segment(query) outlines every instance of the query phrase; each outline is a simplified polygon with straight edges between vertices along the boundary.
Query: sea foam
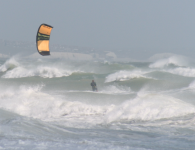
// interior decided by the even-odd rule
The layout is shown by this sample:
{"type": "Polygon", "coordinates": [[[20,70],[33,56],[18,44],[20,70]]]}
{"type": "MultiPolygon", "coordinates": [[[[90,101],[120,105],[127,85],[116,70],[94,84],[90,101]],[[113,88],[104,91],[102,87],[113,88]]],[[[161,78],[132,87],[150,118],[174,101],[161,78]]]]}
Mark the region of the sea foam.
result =
{"type": "Polygon", "coordinates": [[[106,107],[96,106],[76,101],[67,100],[61,97],[42,92],[41,90],[44,86],[45,85],[29,86],[23,85],[18,88],[14,87],[13,87],[2,90],[1,89],[0,98],[0,107],[23,116],[41,119],[42,120],[50,120],[63,118],[65,116],[75,116],[73,117],[79,116],[104,114],[106,110],[106,107]]]}
{"type": "Polygon", "coordinates": [[[176,98],[175,98],[168,96],[156,94],[148,94],[144,96],[139,96],[132,100],[128,100],[122,103],[121,105],[113,107],[113,110],[106,114],[105,119],[106,122],[110,122],[124,120],[153,120],[169,118],[181,116],[186,116],[184,115],[195,113],[195,107],[192,105],[184,102],[176,98]]]}

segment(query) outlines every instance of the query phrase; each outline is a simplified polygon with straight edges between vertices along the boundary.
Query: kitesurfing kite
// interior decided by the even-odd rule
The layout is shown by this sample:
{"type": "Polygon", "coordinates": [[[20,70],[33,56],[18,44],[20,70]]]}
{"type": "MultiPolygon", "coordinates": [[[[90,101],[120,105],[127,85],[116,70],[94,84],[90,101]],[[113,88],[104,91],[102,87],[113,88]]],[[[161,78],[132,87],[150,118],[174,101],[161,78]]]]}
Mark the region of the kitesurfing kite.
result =
{"type": "Polygon", "coordinates": [[[40,55],[41,54],[43,56],[50,55],[49,44],[50,34],[53,27],[49,25],[45,24],[41,24],[37,32],[36,41],[37,49],[40,55]]]}

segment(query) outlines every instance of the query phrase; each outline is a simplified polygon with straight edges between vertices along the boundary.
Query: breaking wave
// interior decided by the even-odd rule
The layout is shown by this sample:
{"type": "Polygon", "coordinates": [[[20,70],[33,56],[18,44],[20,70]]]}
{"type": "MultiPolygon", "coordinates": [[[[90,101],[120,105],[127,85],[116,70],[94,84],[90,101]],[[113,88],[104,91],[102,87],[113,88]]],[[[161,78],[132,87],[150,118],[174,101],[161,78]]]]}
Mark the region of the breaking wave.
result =
{"type": "Polygon", "coordinates": [[[118,72],[111,74],[107,76],[105,82],[121,81],[124,81],[132,79],[141,78],[154,79],[150,77],[147,77],[145,74],[149,72],[137,71],[118,71],[118,72]]]}
{"type": "Polygon", "coordinates": [[[195,107],[192,105],[184,102],[180,100],[169,96],[154,94],[149,94],[144,96],[140,97],[139,96],[132,100],[125,101],[125,102],[118,106],[113,107],[111,111],[106,114],[105,119],[106,122],[110,122],[122,120],[154,120],[174,117],[183,116],[190,114],[195,113],[195,107]]]}
{"type": "Polygon", "coordinates": [[[179,68],[172,69],[166,70],[169,72],[173,74],[175,74],[187,77],[195,77],[195,69],[193,68],[188,68],[190,67],[186,68],[179,67],[179,68]]]}
{"type": "Polygon", "coordinates": [[[62,64],[55,64],[55,63],[51,65],[49,64],[44,64],[42,61],[42,64],[35,62],[37,63],[32,63],[28,65],[21,62],[21,63],[14,57],[13,57],[8,60],[1,66],[0,65],[0,70],[1,72],[5,72],[2,78],[17,78],[30,77],[37,76],[45,78],[51,78],[58,77],[69,76],[74,73],[83,73],[85,72],[78,69],[65,66],[62,66],[62,64]]]}
{"type": "MultiPolygon", "coordinates": [[[[43,120],[50,121],[57,119],[65,120],[69,118],[69,121],[74,120],[78,117],[80,118],[84,118],[90,122],[87,122],[92,124],[97,123],[110,123],[114,121],[131,120],[155,120],[175,117],[182,116],[190,114],[195,113],[195,107],[192,105],[178,99],[168,96],[156,94],[147,94],[143,96],[138,96],[132,100],[128,100],[124,102],[119,105],[96,105],[88,104],[77,101],[69,101],[65,99],[58,97],[54,95],[53,96],[47,93],[41,92],[41,90],[45,85],[38,85],[36,86],[20,86],[18,90],[11,88],[5,90],[0,93],[0,102],[1,108],[11,111],[20,115],[29,117],[36,118],[43,120]],[[104,120],[102,122],[101,120],[103,116],[104,120]]],[[[81,119],[80,121],[85,121],[81,119]]]]}
{"type": "Polygon", "coordinates": [[[63,116],[70,116],[74,117],[78,116],[95,115],[102,115],[106,112],[107,108],[107,107],[102,106],[98,106],[82,103],[78,101],[68,101],[65,99],[53,95],[53,96],[47,93],[41,92],[41,89],[45,86],[43,85],[39,85],[35,86],[21,86],[17,89],[12,87],[12,88],[5,89],[3,92],[1,89],[0,98],[0,104],[1,108],[5,109],[18,114],[24,116],[35,118],[37,118],[43,120],[51,121],[58,118],[63,118],[63,116]]]}
{"type": "Polygon", "coordinates": [[[11,70],[7,72],[1,77],[6,78],[21,78],[26,77],[39,76],[44,78],[48,78],[59,77],[68,76],[75,72],[80,72],[78,71],[65,70],[58,68],[54,67],[40,66],[36,67],[38,68],[33,68],[29,69],[22,67],[18,67],[11,70]]]}
{"type": "Polygon", "coordinates": [[[17,61],[15,57],[11,57],[13,58],[8,59],[4,64],[0,66],[0,72],[4,72],[8,70],[10,70],[20,65],[18,61],[17,61]]]}
{"type": "Polygon", "coordinates": [[[151,68],[161,68],[168,67],[173,65],[174,66],[187,66],[188,64],[188,62],[186,58],[182,56],[179,56],[175,55],[177,56],[173,56],[166,58],[165,58],[158,60],[148,66],[151,68]]]}

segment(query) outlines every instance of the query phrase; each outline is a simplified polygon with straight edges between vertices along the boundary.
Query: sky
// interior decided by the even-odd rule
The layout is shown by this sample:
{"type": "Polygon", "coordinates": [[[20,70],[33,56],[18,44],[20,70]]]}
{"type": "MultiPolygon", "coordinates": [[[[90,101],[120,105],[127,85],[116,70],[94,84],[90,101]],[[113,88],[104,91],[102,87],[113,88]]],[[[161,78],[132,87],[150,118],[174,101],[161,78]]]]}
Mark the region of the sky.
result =
{"type": "Polygon", "coordinates": [[[151,51],[157,53],[168,52],[189,55],[193,55],[195,50],[195,0],[189,0],[186,1],[182,0],[33,0],[29,1],[25,0],[0,0],[0,39],[16,41],[24,41],[35,42],[37,30],[41,23],[45,23],[54,27],[51,33],[50,43],[77,46],[95,47],[114,49],[124,49],[127,51],[136,50],[138,53],[142,51],[151,51]]]}

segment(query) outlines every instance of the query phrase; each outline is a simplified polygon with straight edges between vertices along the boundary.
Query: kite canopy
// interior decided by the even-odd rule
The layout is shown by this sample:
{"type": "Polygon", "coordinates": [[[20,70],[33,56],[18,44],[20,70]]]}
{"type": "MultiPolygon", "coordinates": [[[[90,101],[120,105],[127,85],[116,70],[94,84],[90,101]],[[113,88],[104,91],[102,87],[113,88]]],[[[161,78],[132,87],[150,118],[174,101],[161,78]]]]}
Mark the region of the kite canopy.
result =
{"type": "Polygon", "coordinates": [[[50,34],[53,27],[49,25],[45,24],[41,24],[39,28],[37,33],[36,40],[37,49],[40,54],[44,56],[46,55],[50,55],[49,44],[50,34]]]}

